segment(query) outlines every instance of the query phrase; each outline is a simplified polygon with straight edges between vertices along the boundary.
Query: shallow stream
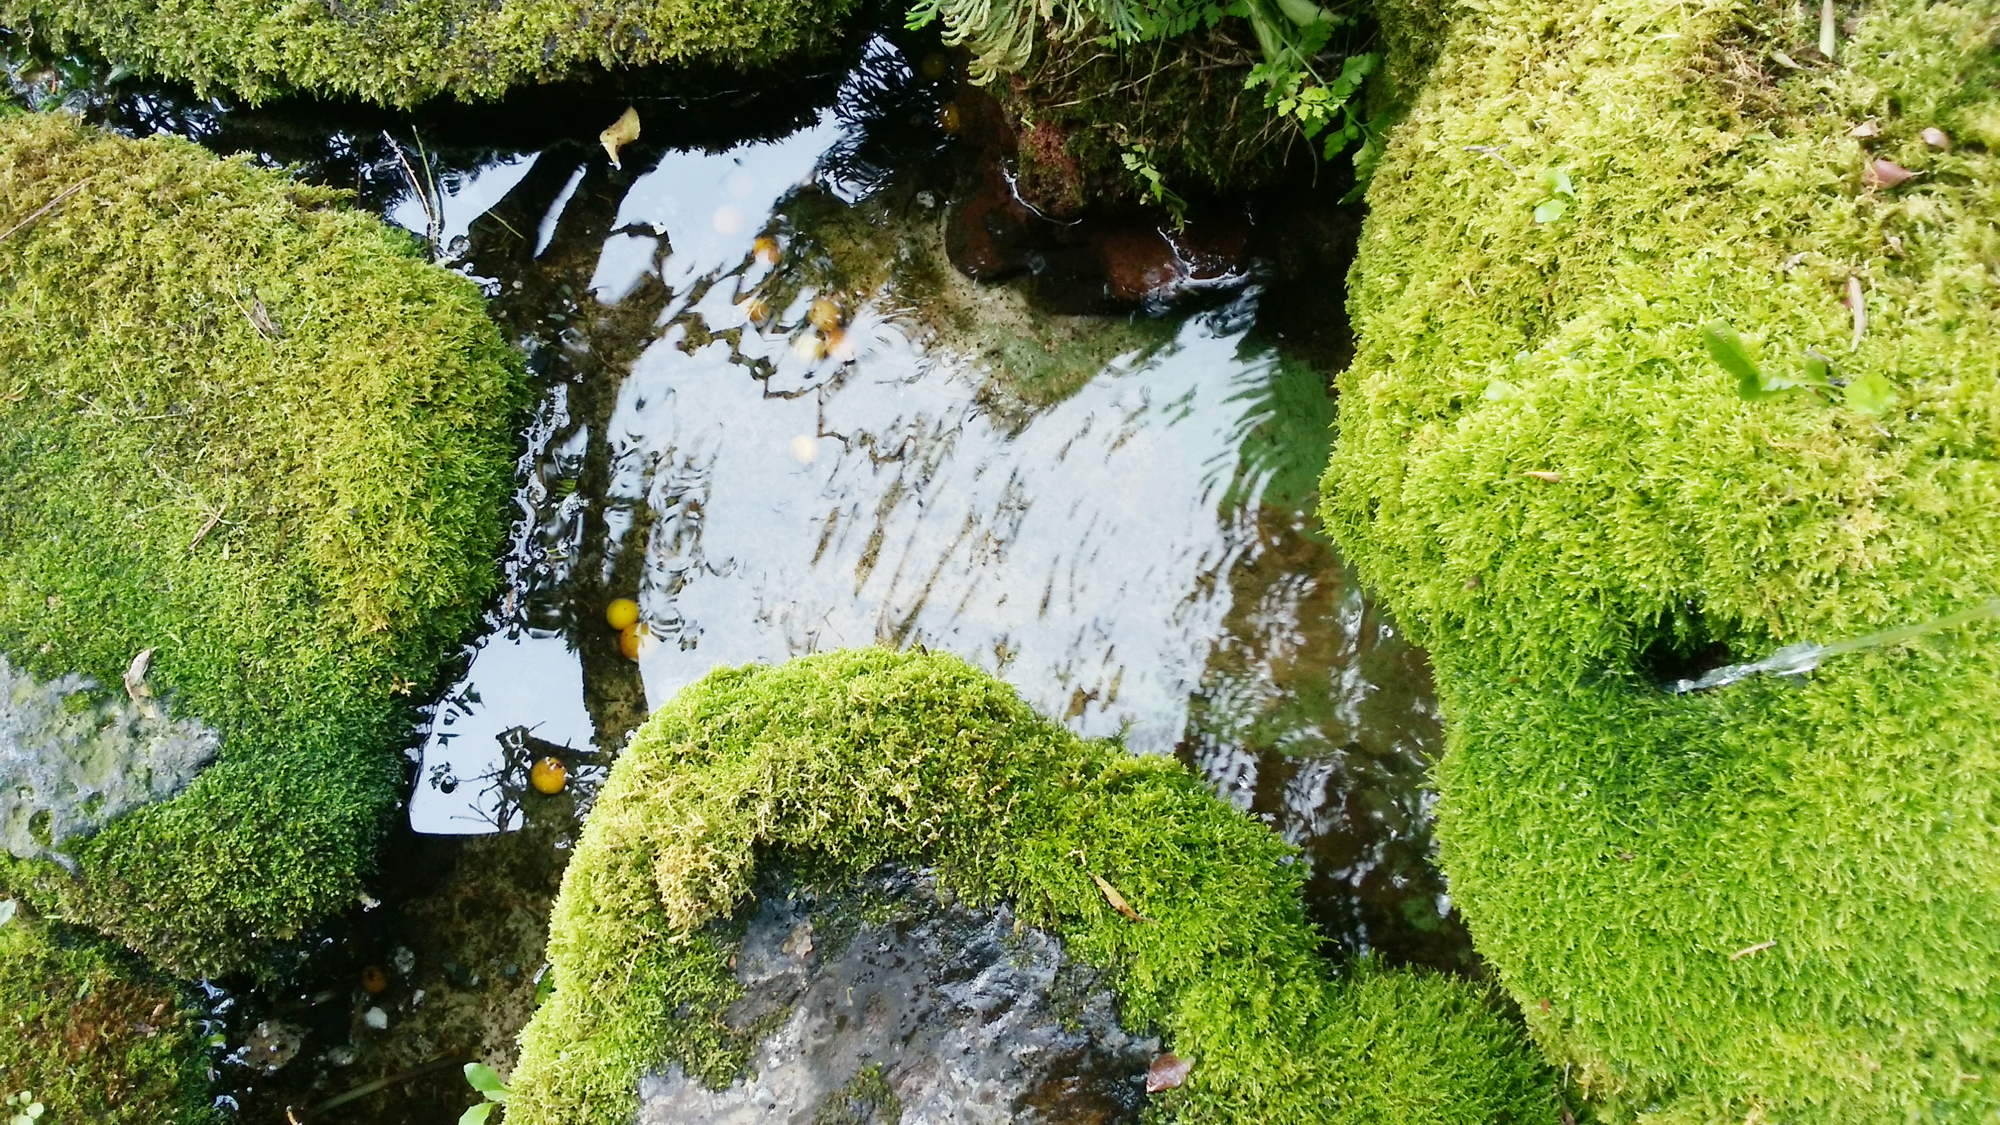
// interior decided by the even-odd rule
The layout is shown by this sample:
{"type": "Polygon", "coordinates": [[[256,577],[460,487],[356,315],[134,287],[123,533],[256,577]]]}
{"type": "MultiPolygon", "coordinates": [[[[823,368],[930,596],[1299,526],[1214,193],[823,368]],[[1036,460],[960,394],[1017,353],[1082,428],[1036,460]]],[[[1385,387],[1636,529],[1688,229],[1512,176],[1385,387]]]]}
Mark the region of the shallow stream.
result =
{"type": "MultiPolygon", "coordinates": [[[[247,150],[347,188],[485,287],[500,323],[527,353],[541,400],[525,423],[505,586],[415,746],[408,815],[366,900],[260,982],[212,984],[223,1084],[247,1120],[452,1121],[470,1100],[457,1073],[442,1069],[313,1115],[310,1108],[372,1080],[455,1058],[510,1062],[512,1037],[533,1007],[546,914],[573,833],[609,760],[648,710],[715,667],[868,643],[949,651],[1004,677],[1035,705],[1083,735],[1121,738],[1135,753],[1176,754],[1228,800],[1264,818],[1309,856],[1311,909],[1335,957],[1366,950],[1459,972],[1478,970],[1430,855],[1425,767],[1441,740],[1425,659],[1360,590],[1310,515],[1332,419],[1328,358],[1344,355],[1339,246],[1302,265],[1273,248],[1206,270],[1175,248],[1182,281],[1133,306],[1048,299],[1080,289],[1058,263],[997,286],[974,283],[950,266],[951,222],[964,211],[969,154],[940,122],[940,108],[975,99],[932,62],[937,45],[875,37],[844,71],[798,76],[782,89],[634,97],[585,92],[505,115],[391,115],[306,105],[246,111],[13,62],[16,96],[73,104],[121,129],[180,132],[224,152],[247,150]],[[591,138],[632,103],[644,128],[614,166],[591,138]],[[614,598],[636,599],[644,625],[631,660],[604,615],[614,598]],[[551,797],[529,786],[531,761],[562,760],[569,784],[551,797]]],[[[1245,205],[1252,232],[1310,231],[1325,194],[1245,205]]],[[[1141,232],[1173,250],[1173,232],[1141,232]]]]}

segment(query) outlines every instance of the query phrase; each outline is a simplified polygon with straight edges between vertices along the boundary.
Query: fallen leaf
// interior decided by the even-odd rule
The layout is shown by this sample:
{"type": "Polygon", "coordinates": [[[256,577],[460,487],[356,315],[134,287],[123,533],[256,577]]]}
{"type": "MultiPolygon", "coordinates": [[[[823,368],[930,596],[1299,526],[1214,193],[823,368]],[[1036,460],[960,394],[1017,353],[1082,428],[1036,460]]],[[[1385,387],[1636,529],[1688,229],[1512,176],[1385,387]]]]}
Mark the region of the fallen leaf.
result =
{"type": "Polygon", "coordinates": [[[1818,50],[1829,61],[1835,60],[1837,44],[1836,36],[1834,0],[1823,0],[1820,16],[1818,50]]]}
{"type": "Polygon", "coordinates": [[[1854,127],[1850,132],[1851,137],[1859,139],[1872,139],[1880,136],[1881,128],[1878,122],[1871,120],[1854,127]]]}
{"type": "Polygon", "coordinates": [[[1524,472],[1526,476],[1549,483],[1558,483],[1564,478],[1560,471],[1540,470],[1529,470],[1524,472]]]}
{"type": "Polygon", "coordinates": [[[1128,920],[1136,922],[1147,920],[1136,911],[1112,885],[1094,872],[1089,875],[1113,909],[1128,920]]]}
{"type": "Polygon", "coordinates": [[[1807,69],[1794,60],[1787,54],[1781,50],[1772,50],[1773,59],[1789,69],[1802,70],[1807,69]]]}
{"type": "Polygon", "coordinates": [[[137,706],[143,716],[150,719],[160,718],[158,709],[153,700],[154,694],[146,679],[155,648],[148,648],[137,654],[124,674],[123,681],[129,697],[137,706]]]}
{"type": "Polygon", "coordinates": [[[1147,1073],[1145,1089],[1148,1094],[1177,1088],[1184,1084],[1192,1070],[1195,1061],[1191,1058],[1183,1059],[1171,1053],[1162,1053],[1154,1058],[1147,1073]]]}
{"type": "Polygon", "coordinates": [[[1887,189],[1896,187],[1912,178],[1916,174],[1891,161],[1879,158],[1872,161],[1864,173],[1864,183],[1871,188],[1887,189]]]}
{"type": "Polygon", "coordinates": [[[640,120],[635,107],[629,106],[615,122],[600,133],[599,139],[614,167],[621,167],[620,152],[623,146],[637,140],[640,135],[640,120]]]}
{"type": "Polygon", "coordinates": [[[1942,151],[1949,152],[1952,147],[1952,141],[1949,135],[1941,129],[1931,126],[1921,130],[1920,137],[1928,147],[1942,151]]]}

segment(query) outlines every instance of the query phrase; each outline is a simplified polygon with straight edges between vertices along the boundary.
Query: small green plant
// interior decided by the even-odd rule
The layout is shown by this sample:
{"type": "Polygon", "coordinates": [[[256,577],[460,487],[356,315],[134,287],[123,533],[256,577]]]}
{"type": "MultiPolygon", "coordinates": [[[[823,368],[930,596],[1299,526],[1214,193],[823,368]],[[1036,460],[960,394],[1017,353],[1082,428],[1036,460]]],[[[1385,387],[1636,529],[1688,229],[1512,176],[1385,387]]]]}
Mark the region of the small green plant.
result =
{"type": "Polygon", "coordinates": [[[1549,168],[1542,171],[1540,178],[1544,196],[1534,209],[1534,217],[1537,223],[1553,223],[1565,215],[1576,197],[1572,181],[1566,168],[1549,168]]]}
{"type": "Polygon", "coordinates": [[[8,1125],[34,1125],[41,1120],[45,1112],[45,1106],[35,1099],[31,1091],[22,1091],[9,1096],[4,1104],[9,1113],[8,1125]]]}
{"type": "Polygon", "coordinates": [[[1155,202],[1165,207],[1172,217],[1177,229],[1184,225],[1185,201],[1167,186],[1154,160],[1151,147],[1144,143],[1135,143],[1120,153],[1123,164],[1140,182],[1142,190],[1155,202]]]}
{"type": "Polygon", "coordinates": [[[493,1068],[482,1063],[467,1063],[463,1070],[470,1086],[483,1095],[484,1100],[470,1107],[461,1115],[458,1125],[484,1125],[496,1107],[507,1102],[510,1095],[509,1089],[493,1068]]]}
{"type": "Polygon", "coordinates": [[[1794,390],[1811,391],[1831,403],[1835,389],[1840,392],[1840,402],[1855,412],[1872,417],[1881,417],[1896,405],[1895,385],[1878,371],[1843,380],[1835,374],[1831,360],[1809,347],[1802,362],[1804,377],[1801,381],[1763,372],[1743,339],[1727,321],[1717,320],[1702,328],[1703,341],[1713,361],[1736,378],[1736,393],[1746,401],[1756,401],[1794,390]]]}

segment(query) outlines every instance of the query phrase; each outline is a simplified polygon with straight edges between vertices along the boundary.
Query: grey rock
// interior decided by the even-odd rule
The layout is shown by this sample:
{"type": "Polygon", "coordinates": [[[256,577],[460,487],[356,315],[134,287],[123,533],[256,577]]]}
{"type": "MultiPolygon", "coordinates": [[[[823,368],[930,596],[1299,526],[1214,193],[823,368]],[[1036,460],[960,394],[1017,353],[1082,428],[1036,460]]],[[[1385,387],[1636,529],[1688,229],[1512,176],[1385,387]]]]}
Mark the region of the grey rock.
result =
{"type": "Polygon", "coordinates": [[[14,857],[67,859],[55,851],[69,838],[93,834],[122,813],[171,797],[187,786],[217,755],[222,741],[216,732],[193,720],[173,718],[152,698],[100,691],[93,680],[73,673],[48,683],[36,680],[0,657],[0,840],[14,857]]]}
{"type": "Polygon", "coordinates": [[[975,910],[942,901],[929,874],[885,867],[830,900],[770,891],[761,895],[737,954],[735,971],[747,994],[722,1014],[725,1023],[738,1034],[758,1035],[748,1072],[724,1090],[710,1090],[677,1063],[641,1078],[639,1125],[993,1125],[1004,1122],[1075,1125],[1136,1121],[1145,1097],[1145,1074],[1159,1042],[1131,1035],[1118,1023],[1114,995],[1095,973],[1067,959],[1059,938],[1018,923],[1006,906],[975,910]]]}

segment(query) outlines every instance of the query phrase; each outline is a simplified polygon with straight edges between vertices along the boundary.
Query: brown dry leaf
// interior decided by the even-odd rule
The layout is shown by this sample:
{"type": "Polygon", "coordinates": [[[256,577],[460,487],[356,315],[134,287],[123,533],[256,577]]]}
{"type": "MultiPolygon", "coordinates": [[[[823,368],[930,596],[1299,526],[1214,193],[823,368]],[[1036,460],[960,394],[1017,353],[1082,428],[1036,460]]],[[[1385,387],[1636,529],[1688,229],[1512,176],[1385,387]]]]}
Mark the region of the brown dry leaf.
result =
{"type": "Polygon", "coordinates": [[[1147,920],[1133,908],[1113,886],[1094,872],[1089,875],[1113,909],[1129,921],[1140,922],[1147,920]]]}
{"type": "Polygon", "coordinates": [[[1868,187],[1884,189],[1893,188],[1913,178],[1914,173],[1891,161],[1879,158],[1872,161],[1864,173],[1864,182],[1868,187]]]}
{"type": "Polygon", "coordinates": [[[1529,470],[1524,472],[1524,475],[1548,483],[1559,483],[1563,478],[1561,471],[1539,470],[1529,470]]]}
{"type": "Polygon", "coordinates": [[[640,120],[635,107],[629,106],[615,122],[600,133],[599,139],[614,167],[621,167],[620,152],[623,146],[637,140],[640,135],[640,120]]]}
{"type": "Polygon", "coordinates": [[[1188,1079],[1194,1064],[1193,1058],[1183,1059],[1171,1053],[1162,1053],[1154,1058],[1147,1072],[1145,1090],[1149,1094],[1180,1087],[1188,1079]]]}

